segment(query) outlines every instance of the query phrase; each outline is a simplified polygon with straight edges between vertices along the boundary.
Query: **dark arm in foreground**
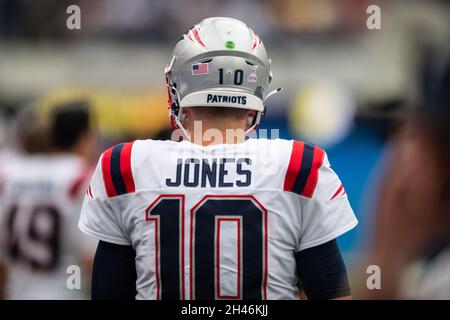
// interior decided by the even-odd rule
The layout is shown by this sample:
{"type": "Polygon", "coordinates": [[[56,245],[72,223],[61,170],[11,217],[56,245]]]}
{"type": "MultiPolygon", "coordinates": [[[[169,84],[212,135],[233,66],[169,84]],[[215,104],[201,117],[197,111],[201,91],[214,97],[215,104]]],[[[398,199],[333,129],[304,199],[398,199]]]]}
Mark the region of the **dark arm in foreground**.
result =
{"type": "Polygon", "coordinates": [[[134,300],[136,295],[136,282],[135,253],[133,247],[113,244],[108,242],[100,241],[98,245],[94,261],[92,280],[92,300],[113,300],[117,299],[124,300],[134,300]]]}
{"type": "Polygon", "coordinates": [[[308,299],[351,299],[351,292],[345,265],[336,240],[333,240],[318,246],[306,249],[296,253],[297,268],[301,286],[308,299]]]}

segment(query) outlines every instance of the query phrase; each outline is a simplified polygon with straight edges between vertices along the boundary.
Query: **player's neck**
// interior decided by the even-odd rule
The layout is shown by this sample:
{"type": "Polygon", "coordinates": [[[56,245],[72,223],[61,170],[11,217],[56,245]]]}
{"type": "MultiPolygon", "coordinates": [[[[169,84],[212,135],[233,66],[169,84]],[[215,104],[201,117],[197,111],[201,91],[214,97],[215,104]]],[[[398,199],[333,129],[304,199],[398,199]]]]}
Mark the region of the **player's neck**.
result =
{"type": "Polygon", "coordinates": [[[225,120],[223,121],[195,121],[193,125],[190,125],[186,128],[190,135],[190,142],[204,146],[224,144],[234,144],[243,143],[245,140],[245,121],[229,121],[225,120]]]}

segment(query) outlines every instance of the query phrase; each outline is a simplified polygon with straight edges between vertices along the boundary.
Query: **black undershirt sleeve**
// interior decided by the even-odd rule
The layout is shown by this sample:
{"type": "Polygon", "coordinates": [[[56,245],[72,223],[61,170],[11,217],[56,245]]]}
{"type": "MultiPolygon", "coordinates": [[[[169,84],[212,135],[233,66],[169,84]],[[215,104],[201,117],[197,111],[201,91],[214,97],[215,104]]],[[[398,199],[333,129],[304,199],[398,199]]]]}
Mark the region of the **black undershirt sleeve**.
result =
{"type": "Polygon", "coordinates": [[[118,299],[125,300],[134,300],[136,295],[136,283],[135,252],[132,246],[128,246],[118,245],[102,241],[99,241],[93,264],[92,285],[92,289],[91,296],[93,300],[114,300],[118,299]]]}
{"type": "Polygon", "coordinates": [[[300,283],[299,285],[304,291],[308,299],[334,299],[351,295],[351,292],[345,265],[336,241],[335,239],[321,245],[303,250],[295,254],[299,279],[300,283]]]}

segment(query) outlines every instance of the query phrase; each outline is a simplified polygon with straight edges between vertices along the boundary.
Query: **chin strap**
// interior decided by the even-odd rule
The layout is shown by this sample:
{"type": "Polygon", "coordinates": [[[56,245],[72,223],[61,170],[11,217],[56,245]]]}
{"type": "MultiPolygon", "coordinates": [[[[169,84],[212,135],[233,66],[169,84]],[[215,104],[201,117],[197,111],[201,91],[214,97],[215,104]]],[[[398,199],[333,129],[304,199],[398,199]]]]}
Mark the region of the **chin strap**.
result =
{"type": "MultiPolygon", "coordinates": [[[[179,116],[175,116],[174,119],[175,122],[179,129],[182,130],[183,133],[187,139],[191,142],[191,137],[189,133],[184,127],[178,117],[179,116]]],[[[179,111],[181,114],[182,109],[180,106],[180,111],[179,111]]]]}
{"type": "Polygon", "coordinates": [[[246,136],[252,131],[258,127],[263,113],[261,112],[257,112],[256,117],[255,115],[255,120],[254,120],[252,125],[245,131],[244,135],[246,136]]]}
{"type": "Polygon", "coordinates": [[[258,126],[258,124],[254,123],[256,124],[254,124],[249,128],[245,131],[244,135],[246,136],[258,126]]]}
{"type": "MultiPolygon", "coordinates": [[[[250,132],[258,127],[263,114],[263,112],[258,112],[256,116],[256,118],[253,124],[245,131],[245,135],[248,135],[250,132]]],[[[281,88],[278,88],[269,92],[266,96],[263,101],[264,104],[268,98],[273,95],[282,91],[284,89],[280,87],[281,88]]]]}

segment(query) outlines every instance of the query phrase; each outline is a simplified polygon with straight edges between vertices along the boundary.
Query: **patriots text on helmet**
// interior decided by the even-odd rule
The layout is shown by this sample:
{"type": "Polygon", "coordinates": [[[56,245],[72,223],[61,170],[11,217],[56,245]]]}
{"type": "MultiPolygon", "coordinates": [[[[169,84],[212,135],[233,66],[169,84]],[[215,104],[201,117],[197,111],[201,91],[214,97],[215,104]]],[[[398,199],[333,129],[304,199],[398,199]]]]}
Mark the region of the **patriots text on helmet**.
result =
{"type": "Polygon", "coordinates": [[[243,96],[238,96],[232,95],[234,96],[226,95],[208,94],[207,97],[207,103],[230,103],[237,104],[246,105],[247,101],[247,97],[243,96]]]}

